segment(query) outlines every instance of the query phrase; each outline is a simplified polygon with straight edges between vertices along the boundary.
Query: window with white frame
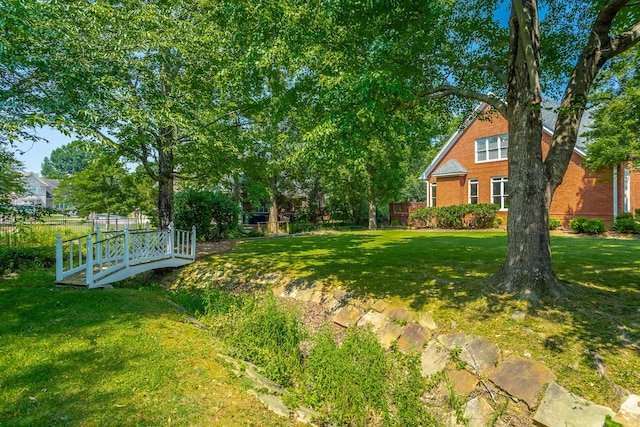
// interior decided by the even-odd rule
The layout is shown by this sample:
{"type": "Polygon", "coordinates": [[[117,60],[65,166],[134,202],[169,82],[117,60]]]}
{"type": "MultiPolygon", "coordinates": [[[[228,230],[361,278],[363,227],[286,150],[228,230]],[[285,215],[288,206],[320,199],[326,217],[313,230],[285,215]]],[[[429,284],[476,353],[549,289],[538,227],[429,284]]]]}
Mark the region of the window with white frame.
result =
{"type": "Polygon", "coordinates": [[[493,204],[499,205],[501,210],[505,210],[508,209],[508,177],[499,177],[497,178],[491,178],[491,199],[493,204]]]}
{"type": "Polygon", "coordinates": [[[477,204],[479,203],[478,196],[478,179],[470,179],[468,182],[468,196],[469,194],[468,203],[471,204],[477,204]]]}
{"type": "Polygon", "coordinates": [[[436,183],[434,182],[430,184],[430,206],[436,206],[436,183]]]}
{"type": "Polygon", "coordinates": [[[508,135],[495,136],[479,139],[475,141],[476,145],[476,163],[490,161],[505,160],[507,159],[508,145],[508,135]]]}

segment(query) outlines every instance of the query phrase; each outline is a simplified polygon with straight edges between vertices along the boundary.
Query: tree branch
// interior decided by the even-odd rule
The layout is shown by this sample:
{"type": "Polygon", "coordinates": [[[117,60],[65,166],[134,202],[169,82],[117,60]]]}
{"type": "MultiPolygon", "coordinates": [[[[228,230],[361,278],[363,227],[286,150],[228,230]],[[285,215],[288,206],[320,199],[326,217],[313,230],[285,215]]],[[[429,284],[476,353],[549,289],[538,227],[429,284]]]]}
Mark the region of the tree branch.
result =
{"type": "Polygon", "coordinates": [[[433,99],[443,98],[449,96],[455,96],[464,98],[477,100],[481,102],[484,102],[496,109],[503,117],[507,117],[507,106],[505,102],[493,94],[483,94],[478,92],[465,90],[451,85],[443,85],[425,90],[418,94],[418,98],[433,99]]]}
{"type": "Polygon", "coordinates": [[[523,47],[526,61],[526,66],[528,74],[528,82],[530,94],[534,95],[537,99],[533,100],[536,104],[540,104],[540,85],[539,78],[540,74],[539,65],[539,58],[537,58],[535,52],[539,52],[539,35],[537,7],[535,3],[531,8],[531,12],[534,16],[525,15],[524,5],[522,0],[513,0],[512,4],[518,20],[518,36],[523,47]]]}

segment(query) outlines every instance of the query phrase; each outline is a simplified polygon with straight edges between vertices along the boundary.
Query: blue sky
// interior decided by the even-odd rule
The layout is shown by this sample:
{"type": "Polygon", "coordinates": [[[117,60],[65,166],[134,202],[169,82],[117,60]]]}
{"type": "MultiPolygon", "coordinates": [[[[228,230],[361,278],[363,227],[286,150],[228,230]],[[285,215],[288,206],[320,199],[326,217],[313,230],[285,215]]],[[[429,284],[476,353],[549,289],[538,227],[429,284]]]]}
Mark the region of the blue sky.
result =
{"type": "Polygon", "coordinates": [[[25,154],[16,153],[16,158],[23,163],[25,172],[33,172],[40,173],[42,163],[45,157],[49,157],[52,151],[70,142],[72,139],[66,136],[52,128],[46,127],[41,129],[37,132],[39,136],[44,138],[49,142],[39,141],[34,143],[30,142],[17,144],[16,148],[25,154]]]}

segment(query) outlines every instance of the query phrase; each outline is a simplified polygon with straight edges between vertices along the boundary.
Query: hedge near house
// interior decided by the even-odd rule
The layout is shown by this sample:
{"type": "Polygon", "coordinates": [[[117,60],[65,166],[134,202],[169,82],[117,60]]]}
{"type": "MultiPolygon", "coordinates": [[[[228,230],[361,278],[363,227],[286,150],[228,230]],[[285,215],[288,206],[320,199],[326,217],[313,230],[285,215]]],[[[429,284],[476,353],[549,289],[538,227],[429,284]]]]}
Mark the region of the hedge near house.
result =
{"type": "Polygon", "coordinates": [[[442,207],[430,207],[418,209],[410,215],[410,219],[416,228],[439,228],[460,229],[473,228],[480,229],[493,228],[499,206],[492,204],[462,204],[442,207]]]}
{"type": "Polygon", "coordinates": [[[238,230],[238,223],[239,209],[236,203],[228,196],[219,192],[190,190],[186,190],[176,195],[174,203],[175,211],[175,224],[177,228],[189,230],[192,226],[196,226],[196,231],[198,238],[203,240],[214,238],[227,238],[234,232],[238,230]]]}

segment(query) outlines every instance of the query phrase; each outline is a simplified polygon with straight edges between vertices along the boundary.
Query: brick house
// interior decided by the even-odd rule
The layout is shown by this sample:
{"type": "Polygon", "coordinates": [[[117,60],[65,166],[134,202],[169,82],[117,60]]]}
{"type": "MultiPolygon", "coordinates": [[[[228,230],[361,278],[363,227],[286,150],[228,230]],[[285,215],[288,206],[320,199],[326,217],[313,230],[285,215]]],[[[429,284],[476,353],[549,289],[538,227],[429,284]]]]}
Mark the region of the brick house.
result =
{"type": "MultiPolygon", "coordinates": [[[[507,162],[508,122],[497,113],[488,119],[473,118],[448,140],[420,177],[427,184],[427,205],[432,206],[444,206],[471,203],[494,203],[501,206],[499,214],[505,221],[508,211],[508,167],[507,162]]],[[[627,165],[620,165],[615,168],[594,173],[582,167],[587,141],[580,135],[563,181],[555,192],[550,211],[550,217],[560,219],[564,228],[568,228],[568,222],[575,217],[601,218],[610,226],[614,218],[621,212],[633,212],[640,207],[640,173],[627,165]]],[[[552,110],[560,105],[547,101],[543,110],[543,155],[547,154],[557,115],[552,110]]],[[[579,135],[590,125],[589,118],[584,118],[579,135]]],[[[482,104],[477,107],[482,112],[489,111],[489,105],[482,104]]]]}

